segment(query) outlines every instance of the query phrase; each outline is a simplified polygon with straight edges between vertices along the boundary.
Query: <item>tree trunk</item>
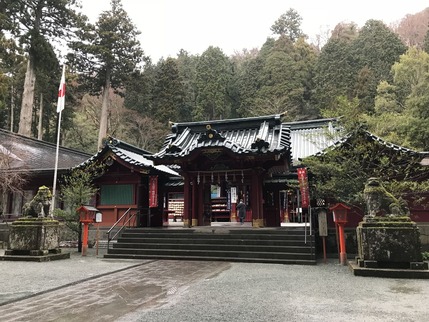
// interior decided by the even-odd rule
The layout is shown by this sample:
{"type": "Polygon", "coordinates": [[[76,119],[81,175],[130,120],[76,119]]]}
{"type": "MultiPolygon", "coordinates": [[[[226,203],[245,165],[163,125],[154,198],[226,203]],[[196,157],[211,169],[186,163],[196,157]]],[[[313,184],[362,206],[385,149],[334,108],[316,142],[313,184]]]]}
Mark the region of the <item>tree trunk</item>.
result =
{"type": "Polygon", "coordinates": [[[14,87],[12,82],[11,89],[11,102],[10,119],[10,131],[13,132],[14,128],[14,87]]]}
{"type": "Polygon", "coordinates": [[[108,71],[106,74],[106,79],[103,91],[102,98],[102,108],[100,120],[100,124],[98,142],[98,149],[102,149],[102,143],[103,139],[107,137],[108,123],[108,116],[109,102],[110,80],[110,74],[108,71]]]}
{"type": "Polygon", "coordinates": [[[40,93],[40,107],[39,114],[38,131],[38,140],[42,140],[43,136],[43,129],[42,125],[43,115],[43,93],[40,93]]]}
{"type": "Polygon", "coordinates": [[[8,193],[7,191],[3,191],[2,194],[1,199],[2,197],[1,207],[0,211],[2,215],[5,215],[7,211],[7,203],[8,193]]]}
{"type": "Polygon", "coordinates": [[[36,78],[33,61],[30,56],[27,65],[27,70],[25,75],[24,88],[22,99],[20,118],[18,133],[25,136],[31,137],[32,114],[33,110],[34,94],[35,84],[36,78]]]}

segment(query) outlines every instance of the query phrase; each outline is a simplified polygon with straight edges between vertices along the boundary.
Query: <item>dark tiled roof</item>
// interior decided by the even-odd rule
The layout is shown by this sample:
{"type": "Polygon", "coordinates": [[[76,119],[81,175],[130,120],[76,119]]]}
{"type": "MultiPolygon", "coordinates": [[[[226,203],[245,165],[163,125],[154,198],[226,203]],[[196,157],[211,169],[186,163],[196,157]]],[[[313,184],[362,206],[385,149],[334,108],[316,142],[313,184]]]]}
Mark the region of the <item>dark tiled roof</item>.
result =
{"type": "Polygon", "coordinates": [[[106,142],[104,147],[100,150],[94,155],[90,158],[77,166],[80,167],[93,162],[104,156],[109,152],[113,153],[116,157],[120,159],[126,164],[137,167],[150,168],[175,176],[180,176],[177,172],[164,165],[154,165],[153,161],[148,159],[151,153],[147,151],[134,146],[119,140],[115,138],[110,137],[106,142]]]}
{"type": "MultiPolygon", "coordinates": [[[[53,171],[55,168],[56,144],[50,143],[21,135],[8,131],[0,129],[0,153],[7,155],[11,161],[10,168],[12,170],[19,170],[23,169],[33,171],[53,171]]],[[[58,170],[65,170],[73,167],[87,159],[91,155],[86,153],[72,149],[59,146],[58,163],[58,170]]]]}
{"type": "Polygon", "coordinates": [[[290,146],[290,127],[281,123],[281,115],[271,115],[269,116],[235,119],[206,121],[202,122],[176,123],[172,125],[172,134],[167,136],[163,146],[160,151],[150,158],[164,160],[181,158],[185,157],[194,151],[201,148],[225,148],[237,154],[257,155],[273,153],[274,154],[280,154],[289,150],[290,146]]]}

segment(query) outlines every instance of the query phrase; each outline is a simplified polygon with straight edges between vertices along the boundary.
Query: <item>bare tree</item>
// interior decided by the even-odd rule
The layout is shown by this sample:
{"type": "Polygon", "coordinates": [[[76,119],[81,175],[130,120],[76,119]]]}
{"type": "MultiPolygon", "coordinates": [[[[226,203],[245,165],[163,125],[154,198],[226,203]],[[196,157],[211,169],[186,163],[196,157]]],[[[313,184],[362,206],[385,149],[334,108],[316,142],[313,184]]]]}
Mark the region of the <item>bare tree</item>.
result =
{"type": "Polygon", "coordinates": [[[0,203],[1,207],[0,208],[2,214],[6,214],[7,200],[8,196],[12,193],[17,194],[22,194],[23,190],[22,189],[27,180],[29,173],[28,169],[26,169],[25,161],[21,159],[13,153],[13,144],[10,142],[4,142],[0,144],[0,192],[1,196],[0,203]]]}
{"type": "Polygon", "coordinates": [[[428,29],[429,17],[429,7],[420,12],[413,14],[408,14],[401,20],[391,25],[392,30],[397,33],[403,42],[409,47],[414,46],[421,48],[423,47],[424,38],[428,29]]]}

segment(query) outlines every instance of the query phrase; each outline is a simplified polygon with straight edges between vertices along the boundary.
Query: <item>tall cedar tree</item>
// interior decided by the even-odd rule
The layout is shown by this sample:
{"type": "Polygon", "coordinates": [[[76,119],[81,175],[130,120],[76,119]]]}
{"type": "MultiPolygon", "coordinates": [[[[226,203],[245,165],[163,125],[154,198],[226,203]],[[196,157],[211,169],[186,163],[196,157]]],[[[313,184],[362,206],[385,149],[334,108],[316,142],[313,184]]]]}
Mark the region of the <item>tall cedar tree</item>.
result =
{"type": "Polygon", "coordinates": [[[48,60],[52,63],[53,55],[52,45],[55,41],[71,38],[78,19],[81,18],[75,11],[80,5],[80,0],[3,0],[2,14],[0,22],[2,29],[8,30],[12,36],[18,39],[28,55],[27,68],[24,85],[19,126],[19,133],[27,136],[31,136],[32,119],[36,80],[36,69],[48,60]]]}
{"type": "Polygon", "coordinates": [[[196,68],[196,87],[197,91],[196,102],[196,108],[193,112],[193,117],[195,121],[204,120],[225,119],[230,117],[231,111],[231,102],[228,91],[230,83],[232,79],[232,72],[231,63],[220,48],[210,46],[201,56],[198,61],[196,68]]]}
{"type": "Polygon", "coordinates": [[[177,64],[175,59],[169,57],[165,60],[161,60],[158,65],[158,71],[156,77],[156,82],[154,88],[154,113],[153,117],[160,122],[167,124],[167,121],[178,122],[179,120],[179,116],[184,104],[184,88],[179,73],[177,64]]]}
{"type": "Polygon", "coordinates": [[[262,74],[264,63],[262,56],[258,53],[255,57],[250,55],[243,57],[243,61],[239,64],[237,72],[237,85],[239,93],[239,101],[238,116],[243,117],[256,116],[252,114],[257,112],[257,94],[263,85],[262,74]]]}
{"type": "Polygon", "coordinates": [[[185,90],[184,104],[179,112],[179,122],[185,122],[192,121],[192,112],[195,108],[196,104],[196,87],[195,83],[196,73],[196,66],[198,59],[198,57],[189,54],[189,53],[182,49],[177,56],[177,62],[179,73],[183,84],[184,92],[185,90]]]}
{"type": "Polygon", "coordinates": [[[301,37],[305,36],[302,30],[301,31],[301,26],[302,18],[297,11],[291,8],[285,13],[280,16],[271,27],[271,30],[274,34],[282,36],[286,36],[290,41],[294,42],[301,37]]]}
{"type": "Polygon", "coordinates": [[[406,46],[402,43],[398,36],[391,31],[383,22],[375,20],[369,20],[360,31],[358,37],[352,42],[352,54],[351,61],[355,62],[354,66],[354,77],[355,83],[354,87],[355,95],[360,101],[360,107],[362,111],[374,112],[374,102],[377,87],[380,81],[385,80],[390,82],[392,78],[390,71],[392,66],[406,50],[406,46]]]}
{"type": "Polygon", "coordinates": [[[239,98],[238,101],[237,114],[242,117],[255,116],[261,115],[265,101],[259,97],[261,93],[260,91],[264,84],[264,76],[263,71],[267,58],[275,46],[275,39],[270,37],[269,36],[259,51],[248,57],[244,57],[242,62],[237,67],[237,76],[236,85],[238,89],[238,94],[239,98]]]}
{"type": "Polygon", "coordinates": [[[7,39],[4,35],[0,33],[0,128],[2,128],[14,131],[15,115],[15,108],[17,100],[17,90],[19,73],[23,66],[24,57],[22,52],[13,39],[7,39]]]}
{"type": "Polygon", "coordinates": [[[286,116],[288,120],[299,120],[308,118],[319,115],[309,107],[311,88],[314,66],[316,58],[315,50],[308,45],[302,38],[293,43],[288,37],[282,36],[275,41],[275,46],[266,57],[262,73],[262,85],[258,93],[258,97],[256,100],[258,103],[258,112],[253,114],[274,114],[287,112],[286,116]]]}
{"type": "Polygon", "coordinates": [[[82,80],[93,95],[102,95],[102,105],[98,141],[98,147],[101,148],[103,139],[107,137],[108,129],[109,101],[109,91],[112,89],[120,95],[124,95],[124,86],[131,74],[135,72],[143,58],[143,52],[137,37],[140,33],[132,22],[127,13],[123,8],[120,0],[111,0],[111,11],[105,11],[101,13],[98,20],[94,26],[88,24],[82,31],[80,35],[83,40],[72,44],[72,48],[76,51],[69,58],[76,70],[82,72],[83,76],[82,80]]]}
{"type": "Polygon", "coordinates": [[[151,117],[153,112],[153,90],[155,82],[156,68],[149,57],[143,57],[144,65],[143,70],[137,70],[131,74],[125,85],[126,93],[124,103],[126,108],[136,111],[144,117],[151,117]]]}
{"type": "Polygon", "coordinates": [[[335,109],[335,103],[337,98],[341,96],[353,99],[352,89],[354,84],[353,79],[353,61],[351,58],[351,43],[357,36],[357,31],[354,24],[341,24],[336,26],[332,35],[318,57],[315,68],[313,104],[317,106],[320,110],[335,109]]]}

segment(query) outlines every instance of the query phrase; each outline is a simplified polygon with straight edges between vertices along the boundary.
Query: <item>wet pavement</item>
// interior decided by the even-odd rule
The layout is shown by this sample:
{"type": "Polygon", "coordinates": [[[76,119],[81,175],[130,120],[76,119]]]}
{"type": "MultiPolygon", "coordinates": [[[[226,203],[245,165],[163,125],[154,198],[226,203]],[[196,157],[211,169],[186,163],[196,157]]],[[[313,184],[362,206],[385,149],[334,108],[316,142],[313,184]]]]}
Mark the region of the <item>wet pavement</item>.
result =
{"type": "Polygon", "coordinates": [[[397,321],[428,321],[429,280],[392,279],[354,276],[347,267],[338,264],[338,260],[329,259],[327,263],[320,262],[315,266],[233,263],[223,262],[164,260],[111,260],[102,258],[104,250],[97,257],[92,249],[85,258],[74,252],[70,259],[48,262],[0,262],[2,281],[0,285],[0,321],[173,321],[177,322],[224,321],[397,321]]]}

